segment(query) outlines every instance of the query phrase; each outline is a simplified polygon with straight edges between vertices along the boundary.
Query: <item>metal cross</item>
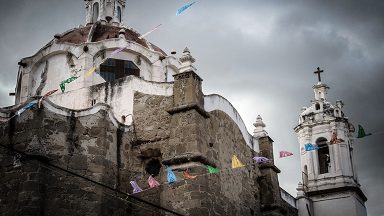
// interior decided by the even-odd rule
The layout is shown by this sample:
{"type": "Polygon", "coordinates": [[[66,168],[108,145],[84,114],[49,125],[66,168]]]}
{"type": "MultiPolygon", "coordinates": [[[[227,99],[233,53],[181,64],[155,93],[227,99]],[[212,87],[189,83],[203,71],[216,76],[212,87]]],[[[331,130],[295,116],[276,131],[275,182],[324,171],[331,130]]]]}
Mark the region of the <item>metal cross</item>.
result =
{"type": "Polygon", "coordinates": [[[320,83],[321,81],[321,77],[320,73],[321,73],[325,72],[322,70],[321,71],[319,66],[317,69],[317,71],[313,72],[318,75],[318,79],[320,83]]]}

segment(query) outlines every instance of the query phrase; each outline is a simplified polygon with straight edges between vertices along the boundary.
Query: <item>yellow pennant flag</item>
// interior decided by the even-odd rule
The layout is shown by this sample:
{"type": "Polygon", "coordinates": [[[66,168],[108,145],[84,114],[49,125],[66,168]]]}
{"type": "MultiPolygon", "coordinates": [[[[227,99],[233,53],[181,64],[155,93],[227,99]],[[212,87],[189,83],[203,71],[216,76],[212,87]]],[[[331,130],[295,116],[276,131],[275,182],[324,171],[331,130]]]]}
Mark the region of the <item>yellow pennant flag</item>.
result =
{"type": "Polygon", "coordinates": [[[92,68],[83,76],[86,78],[93,74],[95,72],[96,68],[96,66],[92,68]]]}
{"type": "Polygon", "coordinates": [[[238,168],[246,166],[242,163],[241,162],[237,157],[236,155],[233,155],[232,160],[232,167],[233,169],[238,168]]]}

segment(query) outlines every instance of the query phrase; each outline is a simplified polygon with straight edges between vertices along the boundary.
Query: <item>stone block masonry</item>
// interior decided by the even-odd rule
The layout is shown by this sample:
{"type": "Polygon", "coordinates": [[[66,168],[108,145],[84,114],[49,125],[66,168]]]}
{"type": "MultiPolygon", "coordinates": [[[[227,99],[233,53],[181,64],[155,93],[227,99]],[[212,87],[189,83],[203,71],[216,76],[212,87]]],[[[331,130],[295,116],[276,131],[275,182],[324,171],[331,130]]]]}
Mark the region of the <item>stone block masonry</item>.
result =
{"type": "MultiPolygon", "coordinates": [[[[229,215],[285,215],[287,206],[281,201],[276,171],[272,168],[259,168],[252,159],[257,153],[248,146],[240,129],[234,120],[224,112],[217,110],[208,113],[203,109],[204,105],[203,95],[201,91],[201,79],[193,72],[185,72],[175,77],[173,96],[148,95],[138,92],[134,93],[133,116],[133,123],[130,127],[113,124],[107,108],[84,115],[78,115],[78,111],[63,109],[64,115],[51,111],[48,107],[28,111],[0,127],[1,142],[0,155],[0,201],[3,215],[173,215],[153,205],[160,206],[184,215],[206,215],[210,216],[229,215]],[[177,183],[167,184],[132,196],[146,201],[142,202],[124,195],[133,192],[129,182],[134,180],[144,189],[148,188],[147,180],[150,174],[163,183],[167,181],[167,174],[165,166],[170,166],[178,179],[177,183]],[[231,159],[234,154],[247,166],[236,169],[231,169],[231,159]],[[193,180],[183,180],[183,172],[187,169],[191,175],[203,175],[193,180]],[[207,165],[219,168],[221,172],[214,174],[207,174],[207,165]],[[278,206],[278,211],[265,211],[266,206],[278,206]]],[[[272,154],[272,145],[268,138],[261,145],[263,153],[272,154]]]]}

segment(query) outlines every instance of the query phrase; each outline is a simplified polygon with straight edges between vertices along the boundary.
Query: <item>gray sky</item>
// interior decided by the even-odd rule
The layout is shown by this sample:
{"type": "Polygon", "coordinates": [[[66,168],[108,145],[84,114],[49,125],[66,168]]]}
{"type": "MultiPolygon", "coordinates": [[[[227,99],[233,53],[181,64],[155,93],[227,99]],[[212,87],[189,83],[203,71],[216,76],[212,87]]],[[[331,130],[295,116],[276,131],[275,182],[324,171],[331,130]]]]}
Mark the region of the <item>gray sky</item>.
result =
{"type": "MultiPolygon", "coordinates": [[[[168,53],[175,48],[179,55],[185,46],[189,47],[193,56],[197,59],[196,65],[200,76],[204,79],[203,86],[205,94],[217,93],[229,99],[241,114],[249,130],[253,130],[252,124],[259,113],[267,125],[267,130],[275,142],[275,157],[279,150],[287,150],[293,152],[295,156],[282,159],[276,158],[277,165],[282,171],[279,177],[282,187],[295,196],[295,189],[300,177],[299,147],[293,128],[296,124],[300,108],[309,105],[313,95],[312,86],[317,82],[313,72],[318,65],[324,69],[323,80],[331,87],[328,98],[332,103],[341,98],[345,104],[345,113],[355,125],[362,124],[368,132],[384,132],[384,95],[384,68],[384,1],[376,0],[329,0],[317,1],[293,0],[289,1],[267,0],[240,0],[200,1],[180,16],[175,17],[176,9],[188,2],[180,0],[159,1],[155,0],[128,0],[123,23],[144,33],[161,23],[162,27],[147,38],[168,53]]],[[[14,91],[17,69],[17,63],[21,58],[32,55],[52,39],[54,34],[63,32],[85,22],[84,0],[17,0],[9,1],[1,0],[0,38],[0,107],[11,105],[14,100],[7,94],[14,91]]],[[[384,156],[383,133],[355,141],[355,152],[360,182],[368,198],[367,206],[370,216],[384,215],[384,156]]]]}

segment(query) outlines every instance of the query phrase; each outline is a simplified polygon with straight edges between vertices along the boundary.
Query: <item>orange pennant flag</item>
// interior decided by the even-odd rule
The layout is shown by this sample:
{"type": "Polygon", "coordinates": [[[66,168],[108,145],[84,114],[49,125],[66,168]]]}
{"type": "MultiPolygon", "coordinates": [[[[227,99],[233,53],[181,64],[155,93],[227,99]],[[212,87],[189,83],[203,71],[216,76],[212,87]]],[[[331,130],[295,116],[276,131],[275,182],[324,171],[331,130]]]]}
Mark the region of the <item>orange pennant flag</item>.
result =
{"type": "Polygon", "coordinates": [[[183,172],[184,179],[188,180],[189,179],[194,179],[198,176],[193,176],[189,174],[187,170],[183,172]]]}

